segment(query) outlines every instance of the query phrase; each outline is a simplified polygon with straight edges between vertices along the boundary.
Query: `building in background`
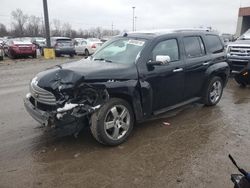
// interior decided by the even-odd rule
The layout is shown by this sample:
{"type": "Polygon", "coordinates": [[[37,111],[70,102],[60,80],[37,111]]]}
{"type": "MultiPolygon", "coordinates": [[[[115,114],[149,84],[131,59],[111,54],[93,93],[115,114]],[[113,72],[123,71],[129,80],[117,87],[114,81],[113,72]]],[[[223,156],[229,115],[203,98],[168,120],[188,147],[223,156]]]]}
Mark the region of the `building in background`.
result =
{"type": "Polygon", "coordinates": [[[238,37],[248,30],[250,27],[250,7],[243,7],[239,9],[238,21],[237,23],[236,36],[238,37]]]}

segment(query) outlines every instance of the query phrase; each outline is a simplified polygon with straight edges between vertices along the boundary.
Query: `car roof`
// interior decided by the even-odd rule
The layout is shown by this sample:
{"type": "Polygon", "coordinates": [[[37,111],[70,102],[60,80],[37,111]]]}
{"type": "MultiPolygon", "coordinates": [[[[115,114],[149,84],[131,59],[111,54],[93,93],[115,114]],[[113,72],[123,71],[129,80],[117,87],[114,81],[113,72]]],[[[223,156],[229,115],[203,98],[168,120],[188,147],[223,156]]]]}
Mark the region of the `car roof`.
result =
{"type": "Polygon", "coordinates": [[[124,33],[123,36],[127,36],[143,38],[150,39],[164,35],[177,34],[199,34],[203,33],[208,34],[214,34],[218,35],[219,34],[214,31],[212,31],[208,29],[163,29],[159,30],[154,30],[138,31],[134,32],[124,33]]]}

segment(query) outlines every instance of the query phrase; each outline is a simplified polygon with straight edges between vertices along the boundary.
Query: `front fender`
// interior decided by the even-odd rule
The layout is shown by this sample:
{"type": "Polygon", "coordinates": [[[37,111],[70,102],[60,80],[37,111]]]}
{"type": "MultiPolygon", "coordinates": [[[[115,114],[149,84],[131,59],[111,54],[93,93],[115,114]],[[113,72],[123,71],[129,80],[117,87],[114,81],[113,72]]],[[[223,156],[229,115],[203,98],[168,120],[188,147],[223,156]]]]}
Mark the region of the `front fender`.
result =
{"type": "Polygon", "coordinates": [[[115,80],[110,80],[102,84],[106,85],[105,86],[109,94],[110,98],[115,97],[121,98],[129,102],[132,107],[133,108],[136,120],[139,121],[143,119],[143,112],[141,100],[140,87],[138,80],[123,80],[119,81],[115,80]]]}

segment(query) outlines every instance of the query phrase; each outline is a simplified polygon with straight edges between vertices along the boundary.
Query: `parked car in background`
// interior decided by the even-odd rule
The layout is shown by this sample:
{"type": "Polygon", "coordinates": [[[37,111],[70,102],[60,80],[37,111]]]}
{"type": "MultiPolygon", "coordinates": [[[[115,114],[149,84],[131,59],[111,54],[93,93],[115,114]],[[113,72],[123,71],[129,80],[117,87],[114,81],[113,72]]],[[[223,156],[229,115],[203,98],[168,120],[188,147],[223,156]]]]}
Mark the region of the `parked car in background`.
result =
{"type": "Polygon", "coordinates": [[[111,36],[103,36],[100,40],[104,43],[111,39],[113,37],[111,36]]]}
{"type": "Polygon", "coordinates": [[[33,44],[37,45],[37,47],[41,49],[42,48],[46,46],[46,39],[42,37],[33,37],[31,41],[33,44]]]}
{"type": "Polygon", "coordinates": [[[80,44],[79,43],[83,40],[87,40],[84,38],[75,38],[73,39],[74,45],[80,44]]]}
{"type": "Polygon", "coordinates": [[[103,43],[100,39],[94,38],[88,38],[90,39],[83,40],[80,42],[75,46],[75,50],[76,54],[88,56],[94,54],[97,49],[101,47],[103,43]]]}
{"type": "Polygon", "coordinates": [[[249,60],[250,60],[250,29],[247,31],[240,37],[234,42],[228,44],[226,52],[227,52],[227,61],[232,71],[239,72],[244,69],[247,65],[249,60]]]}
{"type": "Polygon", "coordinates": [[[75,54],[75,49],[74,45],[73,40],[67,37],[51,37],[51,45],[55,50],[55,55],[58,57],[62,55],[70,55],[68,56],[73,57],[75,54]]]}
{"type": "Polygon", "coordinates": [[[131,133],[135,122],[141,122],[163,113],[190,103],[199,102],[209,106],[215,106],[220,100],[229,75],[229,67],[226,61],[223,42],[219,36],[213,32],[176,30],[172,31],[130,33],[115,37],[102,46],[94,55],[89,58],[74,62],[60,65],[37,74],[30,83],[30,91],[26,96],[24,102],[26,109],[35,120],[54,131],[61,131],[71,134],[77,133],[85,127],[90,127],[92,134],[97,141],[106,145],[118,145],[125,141],[131,133]]]}
{"type": "Polygon", "coordinates": [[[3,60],[4,56],[4,50],[3,46],[4,44],[3,40],[0,39],[0,60],[3,60]]]}
{"type": "Polygon", "coordinates": [[[27,41],[22,38],[15,38],[13,39],[8,39],[5,45],[4,46],[4,51],[7,56],[11,58],[24,57],[33,56],[31,57],[35,58],[37,57],[36,50],[36,46],[29,41],[27,41]]]}
{"type": "Polygon", "coordinates": [[[223,40],[225,43],[234,41],[234,35],[226,33],[222,33],[224,34],[221,34],[221,36],[223,40]]]}

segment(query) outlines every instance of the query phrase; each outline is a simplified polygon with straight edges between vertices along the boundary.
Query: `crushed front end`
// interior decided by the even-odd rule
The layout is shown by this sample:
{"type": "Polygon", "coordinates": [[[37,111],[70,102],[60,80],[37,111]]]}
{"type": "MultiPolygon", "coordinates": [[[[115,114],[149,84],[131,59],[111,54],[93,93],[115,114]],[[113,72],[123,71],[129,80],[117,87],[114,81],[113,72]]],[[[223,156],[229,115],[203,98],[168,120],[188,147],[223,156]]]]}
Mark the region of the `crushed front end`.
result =
{"type": "Polygon", "coordinates": [[[63,135],[68,134],[74,134],[79,132],[85,127],[89,126],[89,119],[92,113],[98,109],[108,100],[109,96],[105,86],[96,84],[90,84],[82,83],[76,86],[69,83],[55,82],[54,89],[50,91],[39,86],[37,79],[37,76],[30,82],[30,92],[26,96],[24,100],[24,104],[26,109],[31,116],[37,121],[45,127],[64,132],[63,135]]]}

